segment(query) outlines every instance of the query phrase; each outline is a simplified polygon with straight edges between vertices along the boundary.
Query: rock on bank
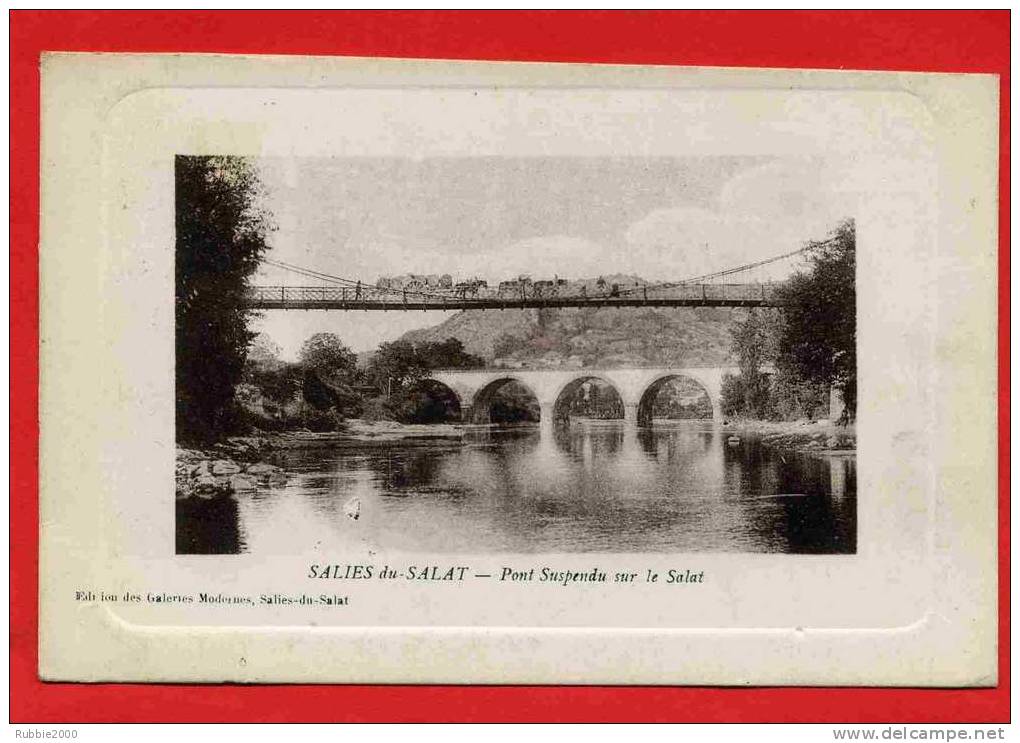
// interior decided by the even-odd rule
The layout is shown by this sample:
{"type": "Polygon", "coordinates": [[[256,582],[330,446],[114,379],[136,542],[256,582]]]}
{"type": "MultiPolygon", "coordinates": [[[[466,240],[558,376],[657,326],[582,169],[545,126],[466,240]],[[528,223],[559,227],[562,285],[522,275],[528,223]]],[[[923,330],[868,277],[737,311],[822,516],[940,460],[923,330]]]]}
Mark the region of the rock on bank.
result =
{"type": "Polygon", "coordinates": [[[190,498],[209,499],[253,491],[261,484],[284,484],[287,478],[282,469],[274,465],[259,461],[245,461],[239,457],[227,457],[221,449],[212,451],[178,448],[175,472],[176,496],[179,501],[190,498]]]}

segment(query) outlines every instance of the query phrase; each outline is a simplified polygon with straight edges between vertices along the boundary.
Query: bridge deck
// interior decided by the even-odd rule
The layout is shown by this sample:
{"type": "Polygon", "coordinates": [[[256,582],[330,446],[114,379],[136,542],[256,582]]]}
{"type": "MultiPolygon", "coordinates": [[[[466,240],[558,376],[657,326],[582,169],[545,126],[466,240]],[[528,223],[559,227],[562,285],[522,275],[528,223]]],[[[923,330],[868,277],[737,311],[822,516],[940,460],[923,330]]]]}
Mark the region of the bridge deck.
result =
{"type": "Polygon", "coordinates": [[[251,309],[367,311],[467,310],[591,307],[745,307],[782,306],[775,286],[767,284],[738,284],[722,285],[700,284],[662,289],[630,290],[619,295],[499,296],[462,297],[454,295],[408,293],[403,295],[366,288],[264,286],[252,287],[249,291],[246,304],[251,309]]]}

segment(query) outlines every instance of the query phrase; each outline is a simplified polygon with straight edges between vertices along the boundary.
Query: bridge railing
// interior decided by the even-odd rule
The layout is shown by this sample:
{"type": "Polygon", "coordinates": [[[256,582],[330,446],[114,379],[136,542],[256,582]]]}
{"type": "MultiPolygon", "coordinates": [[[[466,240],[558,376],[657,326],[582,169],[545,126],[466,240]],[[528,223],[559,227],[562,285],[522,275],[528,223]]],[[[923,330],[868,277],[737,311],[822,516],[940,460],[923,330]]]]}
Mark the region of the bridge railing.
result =
{"type": "Polygon", "coordinates": [[[684,284],[673,286],[647,286],[621,287],[617,290],[583,291],[569,287],[547,296],[538,296],[528,293],[505,295],[494,289],[481,289],[475,295],[464,296],[451,290],[433,292],[385,290],[370,286],[354,287],[322,286],[253,286],[248,289],[247,297],[250,302],[265,306],[298,303],[344,304],[350,302],[368,303],[423,302],[440,306],[445,303],[482,303],[494,300],[540,302],[544,299],[576,300],[579,305],[588,302],[597,303],[632,302],[644,299],[667,300],[672,299],[695,303],[701,301],[774,301],[781,284],[684,284]]]}
{"type": "Polygon", "coordinates": [[[249,300],[262,303],[313,302],[336,302],[359,301],[370,299],[382,299],[382,297],[374,295],[368,287],[359,290],[355,287],[313,286],[255,286],[248,289],[247,296],[249,300]]]}
{"type": "MultiPolygon", "coordinates": [[[[671,298],[694,301],[700,300],[715,300],[740,301],[767,300],[775,298],[779,284],[706,284],[685,284],[672,287],[649,289],[647,295],[651,298],[671,298]]],[[[630,290],[627,294],[632,297],[636,296],[643,296],[643,290],[635,291],[630,290]]]]}

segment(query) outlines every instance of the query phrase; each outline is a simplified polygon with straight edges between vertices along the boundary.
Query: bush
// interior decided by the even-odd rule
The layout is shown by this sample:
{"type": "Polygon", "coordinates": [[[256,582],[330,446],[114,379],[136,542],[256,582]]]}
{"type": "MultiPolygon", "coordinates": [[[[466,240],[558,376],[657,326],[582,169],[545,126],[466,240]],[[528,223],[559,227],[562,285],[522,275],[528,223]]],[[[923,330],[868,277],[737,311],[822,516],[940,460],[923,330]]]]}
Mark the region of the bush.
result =
{"type": "Polygon", "coordinates": [[[500,397],[493,400],[490,406],[490,422],[498,423],[538,422],[541,415],[539,405],[531,399],[507,398],[500,397]]]}
{"type": "Polygon", "coordinates": [[[385,405],[391,419],[404,423],[454,423],[460,420],[459,409],[450,404],[449,400],[423,389],[416,388],[395,393],[386,400],[385,405]]]}
{"type": "Polygon", "coordinates": [[[724,416],[729,417],[741,417],[744,413],[744,388],[740,375],[725,374],[722,379],[721,400],[721,411],[724,416]]]}
{"type": "Polygon", "coordinates": [[[334,409],[323,410],[307,407],[304,413],[301,417],[301,422],[306,429],[315,432],[330,432],[342,430],[344,425],[344,418],[334,409]]]}
{"type": "Polygon", "coordinates": [[[361,418],[368,421],[394,420],[393,414],[387,405],[384,397],[374,397],[363,400],[361,414],[361,418]]]}
{"type": "Polygon", "coordinates": [[[828,416],[829,395],[826,387],[800,379],[788,372],[780,370],[777,374],[761,374],[755,387],[750,386],[742,375],[725,375],[723,379],[721,407],[724,416],[786,421],[795,420],[824,418],[828,416]]]}
{"type": "Polygon", "coordinates": [[[770,397],[770,411],[772,419],[789,420],[827,418],[829,413],[829,395],[827,386],[798,378],[788,371],[781,370],[771,378],[770,397]]]}

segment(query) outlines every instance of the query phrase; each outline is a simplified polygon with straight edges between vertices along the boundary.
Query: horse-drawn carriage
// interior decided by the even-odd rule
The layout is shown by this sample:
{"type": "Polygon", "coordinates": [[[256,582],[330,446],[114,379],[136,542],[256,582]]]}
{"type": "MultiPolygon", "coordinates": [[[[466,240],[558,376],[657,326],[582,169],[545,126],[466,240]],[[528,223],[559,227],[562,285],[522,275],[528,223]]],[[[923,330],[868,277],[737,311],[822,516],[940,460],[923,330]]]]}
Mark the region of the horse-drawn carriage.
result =
{"type": "Polygon", "coordinates": [[[399,276],[382,277],[377,280],[375,288],[379,291],[407,294],[439,294],[464,300],[469,299],[496,299],[519,300],[549,298],[563,294],[566,290],[567,280],[558,278],[534,281],[530,276],[522,274],[515,279],[501,282],[494,288],[489,288],[487,281],[476,277],[455,282],[449,274],[433,275],[404,274],[399,276]]]}
{"type": "Polygon", "coordinates": [[[453,291],[454,295],[461,299],[478,298],[480,292],[488,287],[487,281],[477,278],[456,283],[453,287],[453,291]]]}
{"type": "Polygon", "coordinates": [[[375,284],[378,290],[421,293],[432,293],[447,292],[453,289],[453,280],[451,275],[447,274],[438,275],[434,274],[427,275],[409,274],[379,278],[375,284]]]}
{"type": "Polygon", "coordinates": [[[501,298],[530,299],[554,297],[563,292],[568,282],[564,279],[555,278],[551,280],[532,280],[530,276],[522,275],[514,280],[499,282],[497,296],[501,298]]]}
{"type": "Polygon", "coordinates": [[[535,298],[548,298],[557,296],[563,291],[568,282],[564,279],[559,279],[558,277],[552,280],[541,280],[537,281],[532,284],[532,296],[535,298]]]}

